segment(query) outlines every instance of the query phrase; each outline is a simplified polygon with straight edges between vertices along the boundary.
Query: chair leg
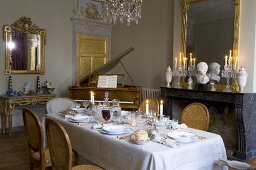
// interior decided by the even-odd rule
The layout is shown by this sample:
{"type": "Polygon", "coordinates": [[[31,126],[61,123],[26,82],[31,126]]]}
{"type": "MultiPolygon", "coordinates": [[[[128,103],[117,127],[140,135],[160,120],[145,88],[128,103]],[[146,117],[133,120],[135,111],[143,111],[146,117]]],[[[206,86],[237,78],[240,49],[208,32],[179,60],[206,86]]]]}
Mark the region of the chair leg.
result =
{"type": "Polygon", "coordinates": [[[33,165],[32,161],[30,161],[30,165],[28,166],[30,166],[30,170],[33,170],[33,165]]]}

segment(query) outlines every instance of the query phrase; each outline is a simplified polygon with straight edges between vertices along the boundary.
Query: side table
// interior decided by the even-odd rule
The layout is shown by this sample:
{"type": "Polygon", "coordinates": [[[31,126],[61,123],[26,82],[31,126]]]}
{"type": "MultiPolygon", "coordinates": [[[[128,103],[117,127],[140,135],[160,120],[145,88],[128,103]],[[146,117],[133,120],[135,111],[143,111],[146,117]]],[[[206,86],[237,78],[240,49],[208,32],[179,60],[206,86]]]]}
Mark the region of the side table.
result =
{"type": "Polygon", "coordinates": [[[9,134],[11,137],[12,129],[12,116],[15,105],[25,106],[28,105],[45,104],[50,100],[56,96],[53,94],[39,94],[37,95],[32,95],[16,96],[10,97],[5,95],[1,95],[0,97],[1,111],[2,134],[5,134],[6,132],[6,117],[8,120],[9,130],[9,134]]]}

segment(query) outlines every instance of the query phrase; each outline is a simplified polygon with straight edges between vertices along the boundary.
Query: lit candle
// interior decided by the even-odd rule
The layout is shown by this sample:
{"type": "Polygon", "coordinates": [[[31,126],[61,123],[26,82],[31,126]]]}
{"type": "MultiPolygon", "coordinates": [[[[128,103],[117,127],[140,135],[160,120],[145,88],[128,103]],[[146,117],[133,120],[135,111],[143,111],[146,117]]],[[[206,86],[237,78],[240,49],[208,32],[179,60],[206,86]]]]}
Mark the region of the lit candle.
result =
{"type": "Polygon", "coordinates": [[[190,65],[192,65],[192,53],[190,53],[190,65]]]}
{"type": "Polygon", "coordinates": [[[93,105],[94,103],[94,92],[92,90],[90,93],[90,100],[93,105]]]}
{"type": "Polygon", "coordinates": [[[163,116],[163,100],[160,100],[160,118],[164,117],[163,116]]]}
{"type": "Polygon", "coordinates": [[[149,100],[147,98],[146,103],[146,116],[150,115],[149,114],[149,100]]]}
{"type": "Polygon", "coordinates": [[[193,58],[193,65],[195,68],[195,62],[196,58],[193,58]]]}
{"type": "Polygon", "coordinates": [[[232,51],[230,50],[228,62],[229,65],[233,64],[232,63],[232,51]]]}
{"type": "Polygon", "coordinates": [[[225,59],[225,67],[227,65],[227,61],[228,57],[226,54],[225,59]]]}
{"type": "Polygon", "coordinates": [[[182,62],[182,53],[180,51],[180,60],[179,61],[181,65],[182,62]]]}
{"type": "Polygon", "coordinates": [[[185,56],[184,58],[184,68],[186,68],[187,62],[187,58],[185,56]]]}
{"type": "Polygon", "coordinates": [[[177,68],[177,57],[175,57],[175,68],[177,68]]]}

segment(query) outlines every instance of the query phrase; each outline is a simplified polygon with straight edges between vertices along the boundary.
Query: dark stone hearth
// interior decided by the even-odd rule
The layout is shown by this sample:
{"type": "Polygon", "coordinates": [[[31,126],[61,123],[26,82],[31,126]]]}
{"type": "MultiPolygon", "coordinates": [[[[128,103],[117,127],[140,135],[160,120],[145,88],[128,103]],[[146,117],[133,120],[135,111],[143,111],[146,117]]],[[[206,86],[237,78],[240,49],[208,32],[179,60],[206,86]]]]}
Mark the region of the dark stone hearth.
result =
{"type": "Polygon", "coordinates": [[[230,93],[224,92],[204,91],[184,89],[173,88],[169,88],[161,87],[161,95],[165,100],[164,110],[164,114],[170,114],[171,118],[173,113],[172,106],[174,100],[184,100],[193,102],[214,103],[218,103],[227,107],[233,111],[236,122],[237,129],[236,136],[236,142],[235,157],[238,159],[247,160],[251,158],[256,155],[256,93],[230,93]]]}

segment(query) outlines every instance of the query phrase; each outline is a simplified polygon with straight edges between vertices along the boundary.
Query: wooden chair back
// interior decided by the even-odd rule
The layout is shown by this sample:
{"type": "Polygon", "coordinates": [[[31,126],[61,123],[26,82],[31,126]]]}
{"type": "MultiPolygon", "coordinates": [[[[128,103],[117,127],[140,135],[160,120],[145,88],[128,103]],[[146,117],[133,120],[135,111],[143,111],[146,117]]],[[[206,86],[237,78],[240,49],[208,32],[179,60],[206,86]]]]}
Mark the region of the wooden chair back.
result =
{"type": "Polygon", "coordinates": [[[149,106],[149,111],[155,112],[157,117],[159,114],[159,103],[157,99],[153,98],[147,98],[143,100],[140,105],[140,110],[142,113],[146,113],[146,104],[148,100],[149,106]]]}
{"type": "Polygon", "coordinates": [[[207,108],[204,104],[195,102],[197,103],[192,103],[185,107],[183,111],[182,112],[181,118],[181,122],[186,124],[188,127],[197,129],[207,131],[209,126],[209,112],[207,108]]]}
{"type": "Polygon", "coordinates": [[[63,127],[63,126],[59,124],[53,120],[48,118],[46,118],[45,123],[46,134],[48,143],[49,149],[51,156],[52,161],[52,165],[55,170],[71,170],[72,168],[72,149],[70,140],[66,131],[63,127]]]}
{"type": "Polygon", "coordinates": [[[41,169],[45,169],[45,158],[43,148],[43,131],[41,125],[41,123],[37,115],[32,111],[27,108],[23,108],[22,111],[23,116],[24,126],[26,132],[28,143],[29,150],[30,156],[30,168],[33,168],[34,163],[36,163],[40,168],[41,169]],[[35,154],[40,155],[36,157],[39,159],[35,159],[35,154]]]}

